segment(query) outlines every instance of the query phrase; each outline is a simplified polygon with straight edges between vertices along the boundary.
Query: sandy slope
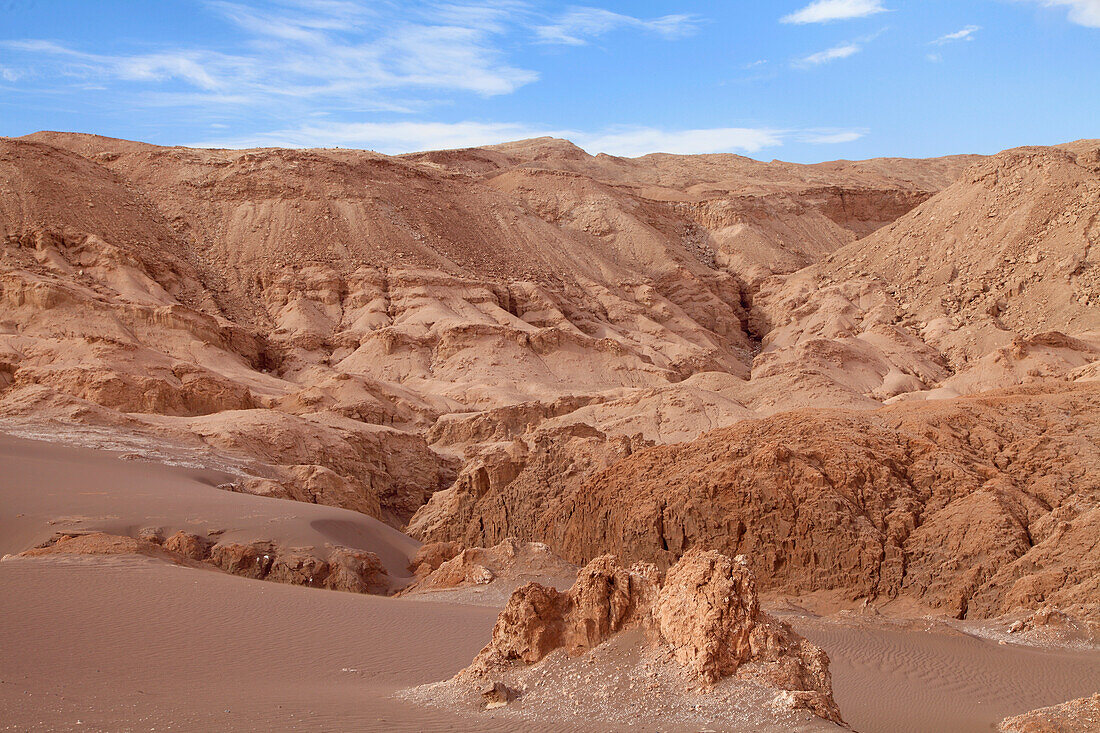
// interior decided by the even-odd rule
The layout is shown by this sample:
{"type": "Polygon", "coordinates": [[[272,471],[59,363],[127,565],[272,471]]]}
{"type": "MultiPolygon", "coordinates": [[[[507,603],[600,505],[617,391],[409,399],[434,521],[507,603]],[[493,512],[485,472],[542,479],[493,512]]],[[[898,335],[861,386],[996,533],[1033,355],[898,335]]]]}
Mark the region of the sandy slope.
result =
{"type": "Polygon", "coordinates": [[[262,498],[215,488],[233,477],[223,472],[196,467],[163,465],[139,459],[123,460],[120,454],[0,436],[0,504],[0,554],[19,553],[63,531],[95,531],[134,536],[143,528],[161,528],[165,537],[181,530],[199,534],[215,531],[220,541],[243,542],[264,539],[289,547],[323,547],[326,543],[377,552],[393,579],[408,577],[407,564],[419,543],[372,518],[352,511],[271,498],[262,498]]]}
{"type": "MultiPolygon", "coordinates": [[[[122,558],[90,562],[25,560],[0,562],[3,655],[0,659],[0,717],[8,730],[372,730],[462,730],[465,726],[448,713],[418,708],[388,697],[397,688],[446,676],[460,669],[481,646],[495,619],[493,610],[409,602],[251,581],[218,573],[179,568],[138,559],[122,558]]],[[[507,730],[490,722],[483,729],[507,730]]]]}

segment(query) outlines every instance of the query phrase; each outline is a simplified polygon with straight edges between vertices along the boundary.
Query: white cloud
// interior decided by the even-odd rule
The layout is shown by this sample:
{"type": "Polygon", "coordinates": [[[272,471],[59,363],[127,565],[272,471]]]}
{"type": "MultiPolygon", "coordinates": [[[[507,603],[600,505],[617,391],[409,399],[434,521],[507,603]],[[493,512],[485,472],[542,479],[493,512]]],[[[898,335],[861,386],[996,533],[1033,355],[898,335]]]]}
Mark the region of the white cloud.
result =
{"type": "Polygon", "coordinates": [[[866,135],[866,130],[812,130],[797,134],[796,139],[798,142],[811,144],[842,144],[857,141],[866,135]]]}
{"type": "Polygon", "coordinates": [[[858,43],[852,42],[848,42],[820,52],[815,53],[797,60],[794,65],[800,67],[808,67],[815,66],[850,57],[861,51],[863,47],[858,43]]]}
{"type": "Polygon", "coordinates": [[[587,39],[597,37],[620,28],[633,28],[651,32],[670,39],[680,38],[689,35],[695,31],[697,21],[694,16],[683,14],[668,15],[650,20],[645,20],[599,8],[583,7],[574,7],[550,24],[535,27],[536,34],[542,43],[573,45],[586,45],[587,39]]]}
{"type": "Polygon", "coordinates": [[[384,123],[319,123],[241,138],[211,140],[195,143],[195,147],[247,148],[252,147],[338,147],[370,149],[390,154],[428,150],[483,146],[511,140],[548,136],[568,139],[593,154],[601,152],[619,156],[634,157],[656,152],[691,154],[726,152],[755,153],[766,148],[778,147],[788,140],[812,144],[832,144],[850,142],[863,136],[864,131],[828,130],[793,131],[763,128],[716,128],[681,130],[667,130],[650,127],[622,127],[590,132],[516,123],[491,123],[466,121],[454,123],[400,122],[384,123]]]}
{"type": "Polygon", "coordinates": [[[1037,2],[1048,7],[1068,7],[1068,19],[1073,23],[1087,27],[1100,28],[1100,0],[1025,0],[1032,2],[1037,2]]]}
{"type": "Polygon", "coordinates": [[[781,18],[782,23],[801,24],[818,23],[867,17],[887,10],[882,4],[882,0],[817,0],[801,10],[781,18]]]}
{"type": "Polygon", "coordinates": [[[240,40],[231,53],[200,47],[180,47],[107,54],[42,40],[0,41],[0,48],[18,52],[35,68],[41,91],[62,92],[94,85],[121,96],[115,103],[145,107],[186,107],[224,113],[228,108],[282,117],[303,116],[318,108],[362,113],[368,111],[412,111],[447,101],[456,94],[474,94],[487,97],[508,94],[539,79],[538,72],[509,63],[505,50],[517,39],[576,45],[620,27],[674,39],[694,31],[695,17],[675,14],[646,20],[595,8],[575,7],[551,17],[523,0],[421,0],[370,2],[363,0],[204,0],[203,6],[233,26],[240,40]]]}
{"type": "Polygon", "coordinates": [[[696,154],[726,152],[756,153],[761,149],[783,145],[784,132],[779,130],[746,128],[719,128],[669,131],[653,128],[644,127],[616,130],[593,134],[576,133],[571,136],[577,145],[591,152],[600,152],[627,157],[635,157],[655,152],[679,154],[696,154]]]}
{"type": "Polygon", "coordinates": [[[935,45],[943,45],[957,41],[972,41],[974,35],[977,31],[981,30],[981,26],[970,25],[958,31],[944,35],[932,42],[935,45]]]}
{"type": "Polygon", "coordinates": [[[240,138],[220,139],[191,144],[195,147],[224,147],[229,148],[274,147],[302,148],[317,147],[338,147],[370,149],[390,154],[425,150],[472,147],[498,143],[503,141],[554,134],[545,130],[522,124],[469,122],[445,123],[409,122],[318,123],[240,138]]]}
{"type": "Polygon", "coordinates": [[[21,74],[14,69],[6,67],[0,67],[0,78],[5,81],[14,83],[20,78],[21,74]]]}
{"type": "Polygon", "coordinates": [[[147,104],[223,102],[283,109],[288,102],[312,100],[354,110],[393,108],[393,91],[429,90],[472,93],[484,96],[507,94],[539,78],[536,72],[508,64],[497,37],[506,30],[503,23],[514,3],[487,1],[471,5],[451,4],[426,4],[419,13],[405,7],[384,16],[360,3],[335,0],[285,0],[260,6],[217,0],[205,4],[244,33],[240,52],[228,54],[199,48],[163,49],[156,52],[113,55],[91,53],[49,41],[29,40],[0,42],[0,46],[26,54],[61,87],[77,81],[105,83],[113,81],[184,85],[142,94],[139,102],[147,104]]]}

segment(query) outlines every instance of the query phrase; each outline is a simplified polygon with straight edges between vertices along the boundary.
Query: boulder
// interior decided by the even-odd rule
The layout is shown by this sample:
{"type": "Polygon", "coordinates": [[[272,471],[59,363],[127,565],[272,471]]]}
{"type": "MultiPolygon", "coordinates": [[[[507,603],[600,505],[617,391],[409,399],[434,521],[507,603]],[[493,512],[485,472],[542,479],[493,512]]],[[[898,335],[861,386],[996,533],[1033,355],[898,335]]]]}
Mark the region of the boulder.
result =
{"type": "Polygon", "coordinates": [[[489,685],[481,691],[481,695],[486,701],[486,709],[491,709],[504,706],[519,696],[520,692],[508,686],[501,682],[497,681],[489,685]]]}
{"type": "Polygon", "coordinates": [[[262,579],[266,577],[272,566],[275,558],[275,553],[270,543],[266,542],[255,542],[250,544],[228,543],[220,543],[211,548],[209,562],[227,572],[249,578],[262,579]]]}
{"type": "Polygon", "coordinates": [[[302,585],[316,587],[323,587],[330,573],[330,568],[328,563],[305,550],[295,549],[276,555],[265,578],[271,581],[294,585],[302,585]]]}
{"type": "Polygon", "coordinates": [[[670,569],[652,612],[653,630],[659,638],[672,646],[680,663],[691,668],[703,679],[712,683],[737,671],[738,667],[754,655],[750,640],[760,611],[754,576],[745,564],[715,552],[691,551],[670,569]]]}
{"type": "Polygon", "coordinates": [[[564,645],[564,619],[572,604],[569,595],[532,581],[514,591],[498,618],[493,630],[491,641],[476,657],[472,666],[474,670],[487,669],[494,665],[517,660],[529,665],[538,662],[551,652],[564,645]]]}
{"type": "Polygon", "coordinates": [[[205,561],[210,555],[211,542],[207,539],[195,534],[180,530],[165,540],[162,547],[167,550],[197,561],[205,561]]]}
{"type": "Polygon", "coordinates": [[[329,572],[325,580],[325,587],[336,590],[359,593],[383,593],[389,588],[390,579],[378,555],[371,552],[343,547],[334,547],[328,558],[329,572]]]}

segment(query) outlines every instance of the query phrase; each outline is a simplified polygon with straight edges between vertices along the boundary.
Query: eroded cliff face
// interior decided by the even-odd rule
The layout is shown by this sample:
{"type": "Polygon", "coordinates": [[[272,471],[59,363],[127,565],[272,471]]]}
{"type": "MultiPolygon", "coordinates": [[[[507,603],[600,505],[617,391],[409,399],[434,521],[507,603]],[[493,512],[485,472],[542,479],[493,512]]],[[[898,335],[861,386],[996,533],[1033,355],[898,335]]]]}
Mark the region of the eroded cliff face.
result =
{"type": "Polygon", "coordinates": [[[989,614],[1054,598],[1077,599],[1096,499],[1092,448],[1076,436],[1092,434],[1099,351],[1100,143],[1017,150],[994,156],[795,165],[727,156],[594,157],[563,141],[533,140],[481,149],[393,157],[347,150],[192,150],[46,132],[0,145],[0,417],[5,424],[129,431],[233,457],[243,473],[232,489],[357,509],[426,539],[489,547],[511,536],[546,542],[578,562],[608,550],[667,563],[700,545],[751,555],[763,587],[917,599],[955,614],[989,614]],[[931,401],[1006,387],[1017,392],[974,400],[931,401]]]}
{"type": "Polygon", "coordinates": [[[849,600],[907,597],[953,615],[985,617],[1051,602],[1096,614],[1095,581],[1100,559],[1093,541],[1100,498],[1100,389],[1093,385],[1047,387],[939,402],[903,404],[874,411],[804,410],[737,424],[689,443],[641,449],[573,484],[555,484],[556,492],[532,492],[524,484],[488,486],[471,518],[436,519],[434,537],[483,544],[484,528],[546,542],[575,563],[609,552],[668,565],[690,548],[701,547],[749,557],[765,588],[790,594],[827,590],[849,600]]]}

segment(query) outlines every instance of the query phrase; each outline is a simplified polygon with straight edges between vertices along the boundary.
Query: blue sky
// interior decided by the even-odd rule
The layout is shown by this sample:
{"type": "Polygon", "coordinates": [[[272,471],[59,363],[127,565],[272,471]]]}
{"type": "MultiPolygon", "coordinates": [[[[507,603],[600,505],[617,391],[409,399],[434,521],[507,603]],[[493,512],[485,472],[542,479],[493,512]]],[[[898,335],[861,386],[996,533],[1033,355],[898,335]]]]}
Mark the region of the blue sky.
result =
{"type": "Polygon", "coordinates": [[[1100,0],[835,0],[670,2],[597,0],[575,4],[526,0],[389,1],[385,0],[0,0],[0,135],[16,136],[42,129],[81,131],[156,143],[237,147],[264,145],[363,147],[388,152],[473,145],[541,135],[568,137],[592,153],[729,152],[803,162],[879,156],[929,156],[1100,137],[1100,0]]]}

